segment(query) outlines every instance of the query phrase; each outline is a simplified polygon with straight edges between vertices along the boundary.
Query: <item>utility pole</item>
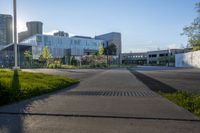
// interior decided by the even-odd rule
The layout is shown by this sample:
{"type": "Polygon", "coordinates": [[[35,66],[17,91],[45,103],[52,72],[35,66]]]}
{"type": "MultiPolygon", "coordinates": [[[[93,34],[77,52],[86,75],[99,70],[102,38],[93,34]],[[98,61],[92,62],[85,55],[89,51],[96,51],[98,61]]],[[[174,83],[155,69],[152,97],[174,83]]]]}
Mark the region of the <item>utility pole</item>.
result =
{"type": "Polygon", "coordinates": [[[108,58],[109,54],[108,56],[109,53],[108,48],[109,42],[107,40],[106,44],[106,48],[107,60],[107,67],[109,67],[109,62],[108,64],[109,60],[108,62],[109,59],[108,58]]]}
{"type": "Polygon", "coordinates": [[[13,11],[14,25],[14,48],[15,58],[15,62],[14,69],[18,69],[19,68],[18,65],[18,59],[17,54],[18,56],[17,51],[17,7],[16,0],[13,0],[13,11]]]}
{"type": "Polygon", "coordinates": [[[171,54],[170,49],[168,49],[168,67],[170,67],[170,62],[171,54]]]}

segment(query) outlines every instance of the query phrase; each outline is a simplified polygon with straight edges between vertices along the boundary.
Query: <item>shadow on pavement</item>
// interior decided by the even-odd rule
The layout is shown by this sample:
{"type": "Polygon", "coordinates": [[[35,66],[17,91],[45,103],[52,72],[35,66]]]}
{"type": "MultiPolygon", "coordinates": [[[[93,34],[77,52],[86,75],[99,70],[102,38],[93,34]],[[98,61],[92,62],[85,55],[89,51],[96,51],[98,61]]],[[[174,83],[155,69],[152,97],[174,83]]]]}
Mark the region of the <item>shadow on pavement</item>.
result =
{"type": "MultiPolygon", "coordinates": [[[[23,133],[25,128],[25,121],[26,117],[29,117],[29,115],[22,115],[27,113],[29,113],[29,108],[32,106],[33,102],[44,102],[50,97],[59,93],[63,93],[67,92],[72,89],[77,87],[80,84],[76,84],[71,86],[66,89],[61,90],[57,90],[57,91],[39,96],[16,103],[15,104],[7,105],[0,107],[0,133],[2,132],[9,133],[23,133]]],[[[12,85],[16,84],[16,88],[20,86],[17,82],[13,83],[12,85]]],[[[15,79],[18,76],[16,72],[14,75],[16,76],[15,79]]],[[[31,113],[30,114],[31,116],[31,113]]]]}
{"type": "Polygon", "coordinates": [[[136,78],[143,82],[147,87],[153,91],[158,92],[171,93],[176,92],[178,91],[174,88],[164,83],[153,78],[141,73],[134,70],[130,70],[131,73],[136,76],[136,78]]]}

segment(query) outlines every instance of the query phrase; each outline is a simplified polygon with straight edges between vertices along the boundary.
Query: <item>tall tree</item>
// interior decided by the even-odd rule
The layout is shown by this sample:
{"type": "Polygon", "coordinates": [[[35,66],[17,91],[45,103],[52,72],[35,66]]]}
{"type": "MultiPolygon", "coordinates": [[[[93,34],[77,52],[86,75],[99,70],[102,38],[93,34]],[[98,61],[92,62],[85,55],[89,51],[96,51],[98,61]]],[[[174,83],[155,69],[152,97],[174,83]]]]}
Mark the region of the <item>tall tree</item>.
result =
{"type": "Polygon", "coordinates": [[[25,62],[26,67],[30,67],[31,65],[32,55],[30,51],[31,50],[27,50],[24,52],[24,56],[25,62]]]}
{"type": "Polygon", "coordinates": [[[113,43],[109,45],[107,49],[108,56],[109,55],[116,55],[117,49],[116,45],[113,43]]]}
{"type": "Polygon", "coordinates": [[[47,65],[50,64],[48,62],[50,61],[48,60],[52,58],[52,56],[50,52],[48,47],[47,46],[43,48],[42,55],[42,59],[46,61],[47,65]]]}
{"type": "Polygon", "coordinates": [[[102,56],[103,55],[105,54],[105,50],[102,44],[99,48],[98,55],[102,56]]]}
{"type": "Polygon", "coordinates": [[[194,19],[194,20],[191,24],[191,25],[184,28],[183,31],[185,31],[181,34],[183,35],[187,35],[189,39],[189,44],[193,49],[194,51],[199,50],[200,50],[200,2],[196,4],[197,14],[198,12],[198,17],[194,19]]]}

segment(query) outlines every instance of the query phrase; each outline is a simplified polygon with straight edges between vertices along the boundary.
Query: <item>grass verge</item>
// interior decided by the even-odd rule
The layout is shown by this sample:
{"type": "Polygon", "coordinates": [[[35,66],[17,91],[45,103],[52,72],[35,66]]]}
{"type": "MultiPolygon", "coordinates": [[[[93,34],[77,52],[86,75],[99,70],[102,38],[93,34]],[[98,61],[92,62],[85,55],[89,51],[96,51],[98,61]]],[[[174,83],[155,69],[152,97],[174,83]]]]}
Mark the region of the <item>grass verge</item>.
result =
{"type": "Polygon", "coordinates": [[[56,76],[38,73],[34,73],[24,72],[16,70],[15,71],[6,69],[0,69],[0,105],[3,105],[30,98],[36,96],[46,93],[52,92],[59,89],[65,88],[74,84],[78,83],[79,81],[72,79],[68,77],[60,76],[56,76]]]}
{"type": "Polygon", "coordinates": [[[174,93],[160,93],[161,95],[165,97],[171,101],[184,108],[191,112],[200,117],[200,95],[196,95],[186,92],[176,92],[174,93]]]}

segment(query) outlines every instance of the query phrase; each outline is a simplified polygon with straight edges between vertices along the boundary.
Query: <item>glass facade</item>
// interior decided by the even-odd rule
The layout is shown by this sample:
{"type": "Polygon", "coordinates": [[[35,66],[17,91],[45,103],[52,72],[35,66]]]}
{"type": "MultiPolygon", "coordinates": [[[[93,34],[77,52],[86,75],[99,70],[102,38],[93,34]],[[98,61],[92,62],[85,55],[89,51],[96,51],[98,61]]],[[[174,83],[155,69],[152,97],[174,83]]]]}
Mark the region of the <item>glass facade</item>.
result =
{"type": "Polygon", "coordinates": [[[92,38],[87,38],[69,37],[58,36],[46,35],[36,35],[29,38],[22,42],[21,43],[32,45],[32,48],[33,58],[38,59],[42,52],[42,49],[46,46],[48,47],[51,53],[54,58],[61,58],[68,55],[76,56],[80,56],[86,54],[86,52],[91,51],[96,52],[100,49],[99,48],[104,42],[103,40],[99,40],[92,38]]]}
{"type": "Polygon", "coordinates": [[[13,38],[12,31],[12,17],[13,16],[9,15],[0,14],[0,48],[8,44],[12,43],[13,38]]]}

